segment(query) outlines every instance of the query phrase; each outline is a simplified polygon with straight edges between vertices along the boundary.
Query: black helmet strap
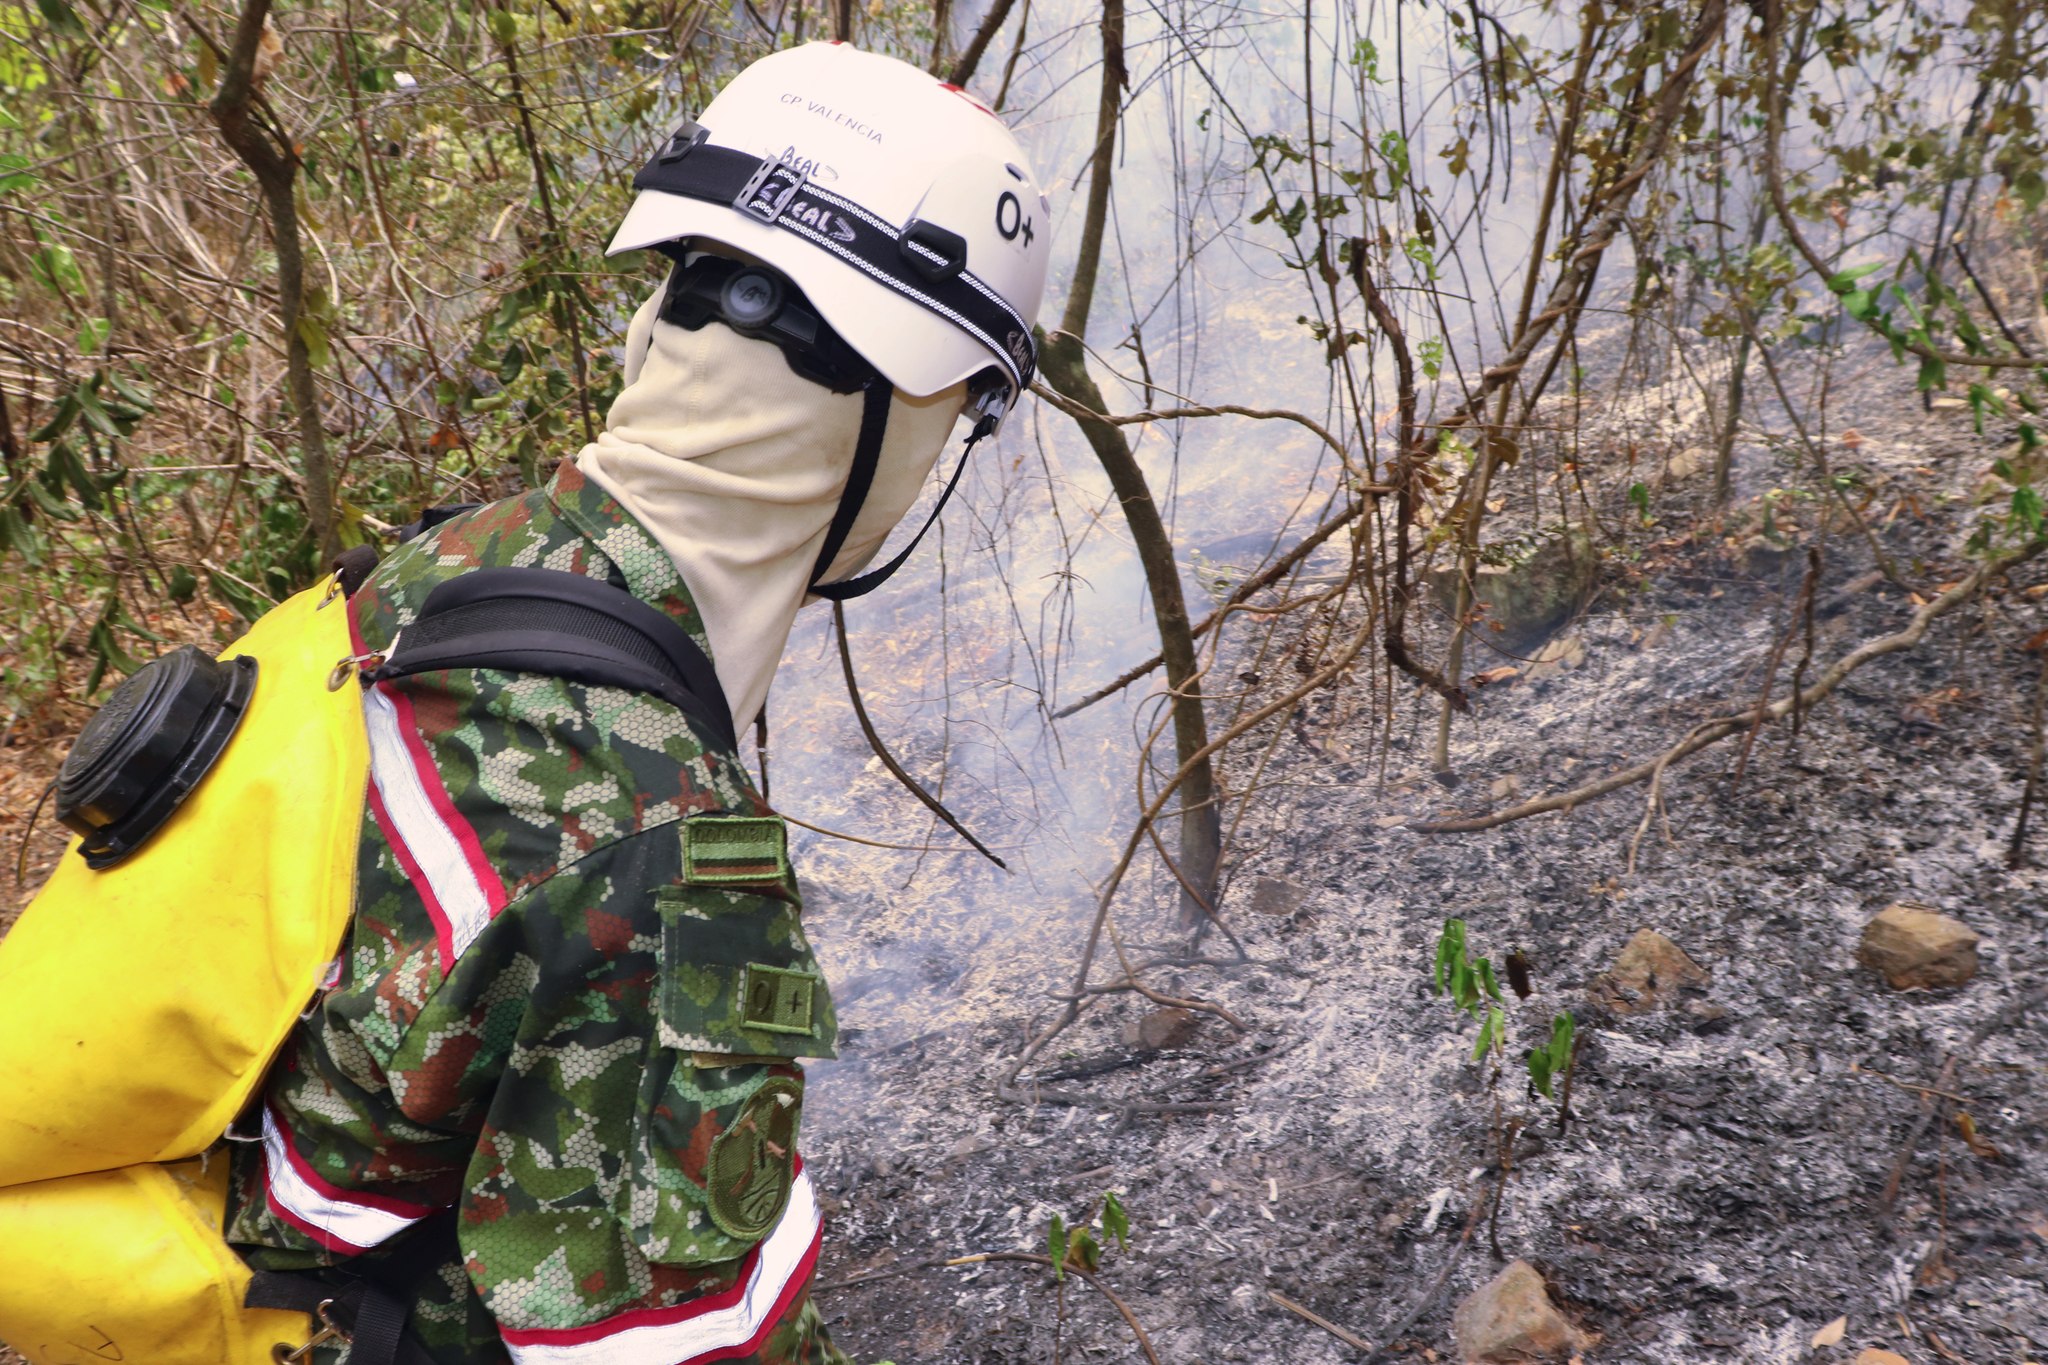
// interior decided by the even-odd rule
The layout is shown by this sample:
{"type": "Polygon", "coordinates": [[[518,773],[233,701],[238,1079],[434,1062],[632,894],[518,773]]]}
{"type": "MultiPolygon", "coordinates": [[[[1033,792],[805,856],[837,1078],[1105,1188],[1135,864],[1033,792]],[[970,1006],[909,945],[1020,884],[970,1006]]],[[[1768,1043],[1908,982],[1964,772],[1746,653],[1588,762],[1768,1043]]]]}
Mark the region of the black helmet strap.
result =
{"type": "Polygon", "coordinates": [[[997,420],[987,415],[980,417],[967,439],[958,464],[923,526],[903,549],[878,569],[832,584],[820,581],[840,552],[872,486],[879,463],[894,388],[884,379],[878,379],[865,390],[863,415],[852,470],[815,565],[809,591],[820,599],[841,602],[870,593],[892,577],[906,562],[940,516],[962,478],[975,443],[993,431],[997,420]]]}

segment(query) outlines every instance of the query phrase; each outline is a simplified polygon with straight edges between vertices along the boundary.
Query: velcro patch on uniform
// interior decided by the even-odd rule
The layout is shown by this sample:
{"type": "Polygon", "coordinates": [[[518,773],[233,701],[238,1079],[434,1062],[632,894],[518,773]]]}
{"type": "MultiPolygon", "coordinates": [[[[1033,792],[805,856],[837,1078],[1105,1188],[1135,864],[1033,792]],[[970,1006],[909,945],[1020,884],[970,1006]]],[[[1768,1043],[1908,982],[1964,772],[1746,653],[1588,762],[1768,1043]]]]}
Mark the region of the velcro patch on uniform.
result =
{"type": "Polygon", "coordinates": [[[750,962],[745,968],[742,983],[742,1023],[745,1027],[769,1032],[808,1035],[813,1031],[813,1001],[820,979],[813,974],[750,962]]]}
{"type": "Polygon", "coordinates": [[[708,1210],[714,1223],[732,1237],[745,1241],[760,1240],[774,1225],[787,1204],[794,1178],[795,1141],[801,1109],[802,1083],[787,1077],[771,1077],[748,1099],[738,1115],[710,1147],[705,1172],[708,1210]]]}
{"type": "Polygon", "coordinates": [[[789,872],[786,827],[778,817],[700,816],[683,820],[681,833],[684,881],[695,885],[760,885],[781,883],[789,872]]]}

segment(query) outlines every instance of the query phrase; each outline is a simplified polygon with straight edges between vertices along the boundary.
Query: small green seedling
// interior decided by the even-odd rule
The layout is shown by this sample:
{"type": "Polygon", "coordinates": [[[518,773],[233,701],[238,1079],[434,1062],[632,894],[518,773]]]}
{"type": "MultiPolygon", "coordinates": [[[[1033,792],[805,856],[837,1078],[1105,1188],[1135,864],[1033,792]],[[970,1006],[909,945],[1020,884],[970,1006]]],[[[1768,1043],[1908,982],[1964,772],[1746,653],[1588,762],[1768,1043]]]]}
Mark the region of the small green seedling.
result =
{"type": "Polygon", "coordinates": [[[1105,1193],[1098,1215],[1092,1224],[1084,1223],[1070,1228],[1060,1214],[1053,1214],[1047,1240],[1047,1254],[1053,1266],[1056,1281],[1063,1281],[1066,1268],[1072,1267],[1091,1274],[1099,1268],[1103,1252],[1103,1238],[1113,1239],[1120,1249],[1127,1249],[1130,1233],[1130,1224],[1127,1212],[1113,1190],[1105,1193]]]}
{"type": "MultiPolygon", "coordinates": [[[[1488,957],[1471,958],[1465,921],[1448,917],[1437,946],[1433,974],[1436,995],[1448,994],[1454,1007],[1481,1021],[1472,1056],[1475,1062],[1483,1061],[1490,1052],[1505,1055],[1507,1026],[1503,997],[1488,957]]],[[[1575,1030],[1574,1016],[1567,1012],[1555,1015],[1549,1040],[1526,1055],[1531,1085],[1545,1097],[1555,1099],[1552,1081],[1566,1071],[1572,1055],[1575,1030]]],[[[1517,995],[1526,994],[1523,984],[1517,983],[1517,995]]],[[[1528,975],[1525,957],[1522,975],[1528,975]]]]}
{"type": "Polygon", "coordinates": [[[1439,940],[1434,967],[1435,992],[1440,996],[1448,993],[1454,1007],[1482,1021],[1473,1056],[1477,1062],[1504,1042],[1506,1019],[1500,1005],[1503,999],[1491,962],[1485,956],[1473,961],[1468,954],[1465,921],[1448,917],[1439,940]]]}

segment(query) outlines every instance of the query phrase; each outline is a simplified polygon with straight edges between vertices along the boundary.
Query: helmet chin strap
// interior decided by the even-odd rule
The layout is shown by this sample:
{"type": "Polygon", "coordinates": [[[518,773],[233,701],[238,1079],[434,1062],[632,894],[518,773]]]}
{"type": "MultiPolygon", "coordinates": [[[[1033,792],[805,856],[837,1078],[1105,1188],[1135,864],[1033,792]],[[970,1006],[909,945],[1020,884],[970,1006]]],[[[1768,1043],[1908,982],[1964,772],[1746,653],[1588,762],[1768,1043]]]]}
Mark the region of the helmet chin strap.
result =
{"type": "Polygon", "coordinates": [[[878,466],[894,389],[886,378],[876,377],[865,387],[862,419],[849,478],[814,567],[809,592],[822,599],[841,602],[865,595],[882,585],[902,567],[938,519],[961,479],[975,443],[993,431],[997,420],[988,414],[980,415],[968,437],[958,465],[923,526],[901,551],[879,568],[853,578],[831,583],[819,582],[839,554],[871,488],[878,466]]]}

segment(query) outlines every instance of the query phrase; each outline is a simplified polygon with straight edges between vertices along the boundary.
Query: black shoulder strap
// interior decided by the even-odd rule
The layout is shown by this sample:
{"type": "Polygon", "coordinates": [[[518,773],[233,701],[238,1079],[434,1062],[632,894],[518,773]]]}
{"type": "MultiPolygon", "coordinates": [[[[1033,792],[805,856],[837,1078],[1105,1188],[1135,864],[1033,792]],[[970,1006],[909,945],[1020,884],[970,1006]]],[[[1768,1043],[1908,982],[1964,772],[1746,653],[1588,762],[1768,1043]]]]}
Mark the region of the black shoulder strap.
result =
{"type": "Polygon", "coordinates": [[[444,1263],[460,1260],[454,1211],[449,1209],[410,1230],[388,1247],[340,1267],[294,1271],[254,1269],[243,1298],[244,1307],[282,1309],[308,1313],[313,1332],[329,1321],[348,1335],[350,1365],[433,1365],[433,1357],[407,1328],[421,1291],[444,1263]]]}
{"type": "Polygon", "coordinates": [[[431,590],[417,618],[401,630],[394,652],[363,678],[370,682],[453,668],[490,668],[533,673],[647,693],[673,704],[699,724],[723,752],[737,750],[735,726],[712,662],[678,622],[617,586],[580,574],[535,568],[484,568],[454,576],[431,590]]]}

